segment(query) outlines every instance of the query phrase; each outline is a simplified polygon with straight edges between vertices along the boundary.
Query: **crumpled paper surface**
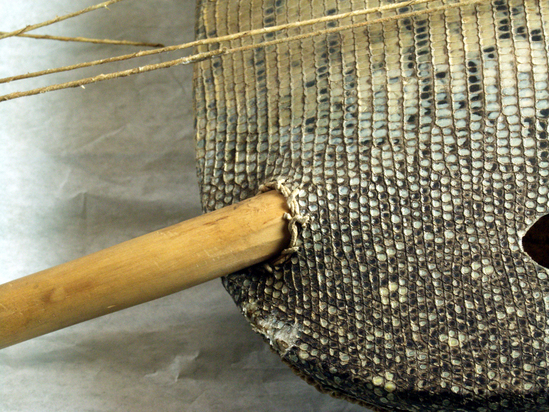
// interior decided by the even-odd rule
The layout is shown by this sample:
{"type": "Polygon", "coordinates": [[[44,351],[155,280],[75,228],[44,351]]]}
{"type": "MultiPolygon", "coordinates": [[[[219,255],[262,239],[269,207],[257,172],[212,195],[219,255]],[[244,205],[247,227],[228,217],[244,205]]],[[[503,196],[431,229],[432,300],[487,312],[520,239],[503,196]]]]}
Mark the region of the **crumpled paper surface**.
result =
{"type": "MultiPolygon", "coordinates": [[[[3,283],[198,215],[200,210],[194,164],[191,66],[169,69],[108,82],[0,103],[0,279],[3,283]]],[[[218,280],[183,292],[46,335],[0,351],[0,412],[101,411],[259,411],[316,411],[367,411],[363,408],[319,393],[293,374],[247,324],[218,280]]],[[[193,39],[194,3],[186,0],[142,0],[117,4],[37,31],[45,34],[149,41],[175,45],[193,39]]],[[[0,40],[0,77],[133,52],[133,47],[12,38],[0,40]]],[[[97,1],[50,1],[17,2],[0,0],[0,30],[9,31],[92,5],[97,1]]],[[[177,58],[181,53],[173,54],[0,85],[1,94],[177,58]]]]}

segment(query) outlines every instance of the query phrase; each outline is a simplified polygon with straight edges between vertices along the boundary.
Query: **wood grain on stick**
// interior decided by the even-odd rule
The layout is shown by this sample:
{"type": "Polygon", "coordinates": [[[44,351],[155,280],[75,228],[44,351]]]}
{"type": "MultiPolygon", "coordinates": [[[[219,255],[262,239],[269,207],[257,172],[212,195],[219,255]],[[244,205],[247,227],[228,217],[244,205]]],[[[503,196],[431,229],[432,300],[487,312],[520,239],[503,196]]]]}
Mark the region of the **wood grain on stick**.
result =
{"type": "Polygon", "coordinates": [[[170,294],[264,261],[277,255],[286,247],[290,238],[287,227],[287,221],[282,217],[288,210],[285,198],[274,190],[242,202],[120,244],[70,262],[0,285],[0,348],[4,347],[84,321],[170,294]]]}

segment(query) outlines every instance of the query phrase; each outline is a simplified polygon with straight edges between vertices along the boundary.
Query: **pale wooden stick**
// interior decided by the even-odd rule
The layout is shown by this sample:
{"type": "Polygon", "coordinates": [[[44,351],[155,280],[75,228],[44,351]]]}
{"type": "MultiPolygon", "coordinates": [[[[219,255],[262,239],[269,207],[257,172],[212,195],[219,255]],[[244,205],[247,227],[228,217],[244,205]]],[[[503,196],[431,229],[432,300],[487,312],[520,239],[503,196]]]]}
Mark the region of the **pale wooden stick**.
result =
{"type": "Polygon", "coordinates": [[[106,8],[110,5],[121,1],[123,0],[110,0],[75,12],[61,16],[55,18],[41,23],[30,25],[20,29],[0,35],[0,39],[16,36],[26,32],[30,31],[65,20],[74,17],[81,15],[88,12],[96,10],[100,8],[106,8]]]}
{"type": "Polygon", "coordinates": [[[84,257],[5,284],[0,286],[0,349],[71,325],[173,293],[261,262],[278,255],[289,243],[288,223],[283,217],[289,210],[285,198],[276,191],[270,191],[237,204],[152,233],[84,257]]]}
{"type": "MultiPolygon", "coordinates": [[[[71,37],[61,36],[29,34],[20,34],[16,37],[22,37],[26,38],[39,39],[52,40],[70,42],[80,42],[98,44],[121,45],[137,46],[148,47],[165,47],[163,44],[123,40],[102,39],[98,39],[81,37],[71,37]]],[[[0,35],[5,34],[5,32],[0,32],[0,35]]]]}
{"type": "MultiPolygon", "coordinates": [[[[0,96],[0,102],[11,100],[22,97],[40,94],[52,91],[83,86],[89,84],[121,77],[125,77],[141,73],[202,61],[216,56],[223,55],[255,49],[308,38],[376,24],[384,23],[405,18],[410,18],[444,11],[455,8],[486,2],[488,0],[466,0],[460,2],[418,11],[389,16],[369,21],[365,21],[293,36],[239,47],[229,48],[225,47],[207,52],[200,53],[162,63],[143,66],[118,72],[108,74],[104,74],[79,80],[38,88],[23,92],[16,92],[9,94],[0,96]]],[[[148,51],[151,52],[162,51],[162,49],[148,51]]],[[[138,54],[143,55],[142,51],[138,54]]]]}

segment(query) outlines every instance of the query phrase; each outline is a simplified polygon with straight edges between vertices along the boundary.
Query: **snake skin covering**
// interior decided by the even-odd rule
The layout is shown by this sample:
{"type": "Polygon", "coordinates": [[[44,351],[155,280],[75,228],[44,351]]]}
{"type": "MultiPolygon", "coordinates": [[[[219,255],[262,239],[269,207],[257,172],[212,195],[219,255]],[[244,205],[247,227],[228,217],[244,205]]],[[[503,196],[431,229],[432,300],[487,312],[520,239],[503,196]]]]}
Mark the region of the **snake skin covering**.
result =
{"type": "MultiPolygon", "coordinates": [[[[256,195],[261,184],[282,177],[289,188],[300,188],[299,205],[311,221],[299,234],[300,251],[270,273],[260,266],[225,278],[223,283],[252,326],[302,376],[323,391],[381,410],[410,411],[549,411],[549,273],[522,251],[521,237],[536,220],[549,212],[548,76],[549,2],[545,0],[496,0],[413,16],[220,56],[197,63],[195,75],[198,173],[205,212],[256,195]]],[[[197,37],[201,39],[393,3],[382,0],[203,0],[198,4],[197,37]]],[[[199,47],[200,52],[234,47],[451,4],[435,1],[301,28],[199,47]]]]}

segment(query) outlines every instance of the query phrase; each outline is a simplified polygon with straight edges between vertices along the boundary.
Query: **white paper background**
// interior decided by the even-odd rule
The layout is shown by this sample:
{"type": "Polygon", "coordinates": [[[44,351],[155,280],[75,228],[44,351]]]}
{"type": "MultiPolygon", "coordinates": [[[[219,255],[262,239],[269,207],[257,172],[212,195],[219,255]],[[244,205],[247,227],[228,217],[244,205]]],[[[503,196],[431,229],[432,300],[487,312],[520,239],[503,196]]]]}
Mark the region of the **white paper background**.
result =
{"type": "MultiPolygon", "coordinates": [[[[3,283],[200,214],[200,209],[194,167],[191,67],[181,67],[124,79],[0,103],[0,279],[3,283]]],[[[0,351],[0,411],[243,411],[366,411],[360,407],[322,395],[294,375],[250,328],[218,281],[44,336],[0,351]]],[[[36,33],[151,41],[175,44],[193,39],[194,2],[186,0],[133,0],[110,6],[110,10],[101,10],[42,29],[36,33]]],[[[13,38],[0,41],[0,77],[137,51],[131,47],[72,44],[50,41],[13,38]]],[[[0,0],[0,30],[9,31],[92,5],[95,1],[46,1],[18,2],[0,0]]],[[[168,55],[0,86],[0,94],[176,58],[183,54],[168,55]]]]}

